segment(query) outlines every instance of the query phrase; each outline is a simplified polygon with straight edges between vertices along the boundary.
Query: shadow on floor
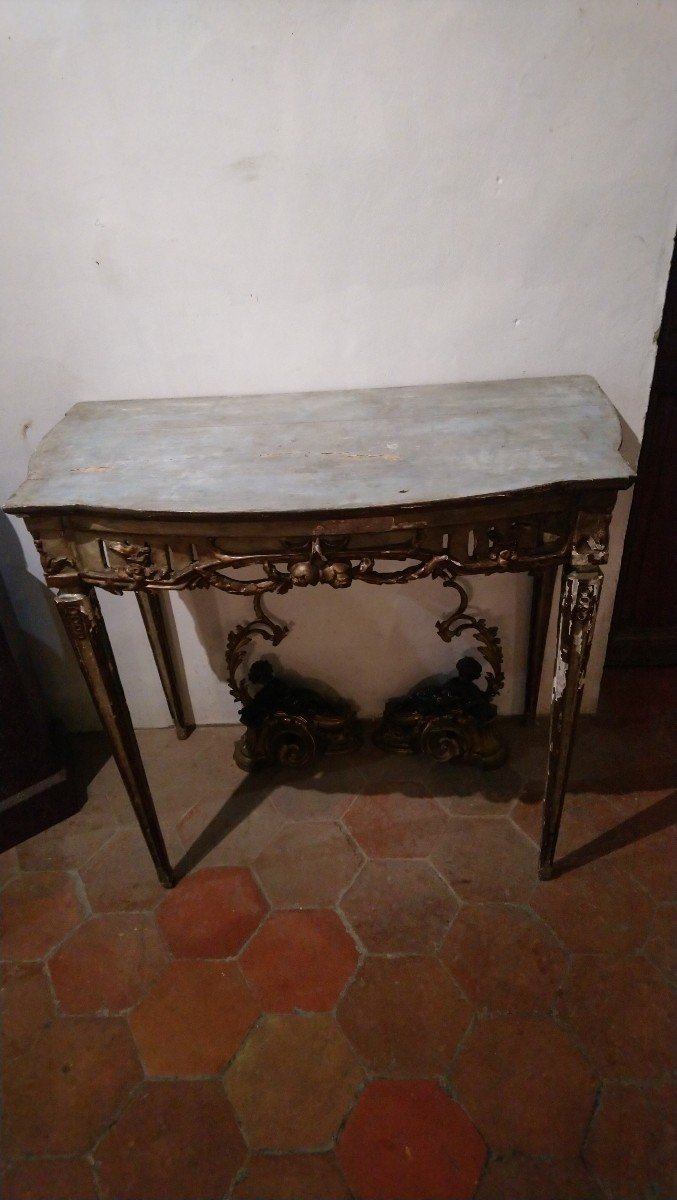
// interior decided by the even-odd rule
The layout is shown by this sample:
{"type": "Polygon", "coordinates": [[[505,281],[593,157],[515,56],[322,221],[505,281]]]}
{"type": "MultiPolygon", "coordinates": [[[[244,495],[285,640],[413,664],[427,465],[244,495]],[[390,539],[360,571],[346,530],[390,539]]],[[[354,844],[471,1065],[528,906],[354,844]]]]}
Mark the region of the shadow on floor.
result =
{"type": "MultiPolygon", "coordinates": [[[[365,725],[365,745],[352,755],[327,757],[307,770],[263,771],[240,779],[221,808],[217,811],[175,867],[179,879],[189,873],[281,785],[330,796],[349,791],[375,795],[391,790],[414,797],[426,790],[437,796],[464,799],[480,796],[484,813],[500,815],[517,798],[524,806],[541,804],[547,754],[548,720],[539,720],[533,728],[525,728],[517,717],[502,721],[511,752],[510,761],[496,770],[484,771],[464,766],[450,767],[419,758],[384,754],[371,744],[369,724],[365,725]]],[[[569,796],[594,793],[624,795],[676,788],[677,737],[672,716],[677,707],[677,670],[608,672],[604,679],[598,715],[581,717],[570,777],[569,796]]],[[[110,756],[104,734],[90,733],[65,740],[70,786],[68,811],[50,812],[48,806],[13,817],[13,826],[0,845],[2,849],[18,843],[83,808],[88,785],[110,756]]],[[[641,840],[677,822],[677,792],[670,793],[633,815],[561,858],[557,873],[563,873],[641,840]]]]}
{"type": "Polygon", "coordinates": [[[652,835],[677,824],[677,790],[646,808],[621,822],[613,828],[599,835],[585,845],[563,856],[557,864],[556,874],[561,875],[576,868],[600,859],[625,847],[636,844],[652,835]]]}

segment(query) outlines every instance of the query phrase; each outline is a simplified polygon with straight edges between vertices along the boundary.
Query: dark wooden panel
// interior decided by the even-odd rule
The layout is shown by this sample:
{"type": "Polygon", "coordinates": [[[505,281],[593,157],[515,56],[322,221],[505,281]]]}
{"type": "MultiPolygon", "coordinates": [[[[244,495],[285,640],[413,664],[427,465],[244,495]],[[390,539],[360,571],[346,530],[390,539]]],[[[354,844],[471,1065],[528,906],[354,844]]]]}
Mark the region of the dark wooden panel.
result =
{"type": "Polygon", "coordinates": [[[617,594],[607,659],[607,666],[677,664],[677,266],[677,254],[673,258],[658,346],[657,358],[617,594]]]}

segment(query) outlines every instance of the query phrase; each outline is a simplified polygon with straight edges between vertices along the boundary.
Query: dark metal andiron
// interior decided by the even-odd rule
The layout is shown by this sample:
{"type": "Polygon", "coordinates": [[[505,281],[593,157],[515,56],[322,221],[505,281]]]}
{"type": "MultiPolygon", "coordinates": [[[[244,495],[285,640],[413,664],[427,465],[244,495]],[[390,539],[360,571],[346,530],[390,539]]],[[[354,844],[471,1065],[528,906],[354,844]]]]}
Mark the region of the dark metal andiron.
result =
{"type": "Polygon", "coordinates": [[[483,673],[480,663],[472,657],[464,657],[457,662],[457,675],[437,685],[420,685],[405,696],[392,699],[386,703],[383,716],[372,739],[383,750],[404,754],[425,754],[440,762],[477,764],[485,768],[499,767],[508,756],[507,746],[496,726],[496,707],[487,700],[488,691],[482,691],[474,681],[483,673]]]}
{"type": "Polygon", "coordinates": [[[323,753],[345,753],[357,748],[362,742],[361,730],[355,710],[345,701],[328,698],[305,685],[287,680],[275,674],[272,664],[264,660],[255,661],[244,679],[241,675],[241,668],[253,637],[261,637],[277,646],[288,633],[288,628],[275,622],[263,611],[261,595],[254,597],[255,619],[237,628],[229,635],[226,654],[230,691],[241,707],[240,718],[246,730],[235,746],[234,759],[241,769],[251,771],[274,765],[300,767],[308,766],[323,753]],[[253,684],[257,690],[253,695],[248,684],[253,684]]]}
{"type": "Polygon", "coordinates": [[[384,750],[402,754],[425,754],[440,762],[477,764],[485,768],[499,767],[508,757],[507,746],[496,725],[496,708],[492,701],[503,687],[502,650],[497,628],[467,614],[468,595],[458,580],[448,579],[444,582],[458,592],[459,604],[451,615],[437,622],[437,632],[447,642],[467,631],[472,631],[487,666],[484,690],[477,685],[483,669],[479,661],[469,655],[459,659],[456,665],[457,674],[439,683],[418,685],[406,695],[389,700],[374,735],[374,742],[384,750]]]}
{"type": "Polygon", "coordinates": [[[361,733],[355,712],[346,702],[329,700],[308,687],[291,683],[275,675],[271,664],[262,659],[253,664],[248,677],[250,682],[262,685],[256,695],[242,709],[240,718],[247,730],[236,745],[234,755],[236,763],[246,771],[274,765],[302,767],[309,765],[323,753],[345,753],[357,748],[361,742],[361,733]]]}

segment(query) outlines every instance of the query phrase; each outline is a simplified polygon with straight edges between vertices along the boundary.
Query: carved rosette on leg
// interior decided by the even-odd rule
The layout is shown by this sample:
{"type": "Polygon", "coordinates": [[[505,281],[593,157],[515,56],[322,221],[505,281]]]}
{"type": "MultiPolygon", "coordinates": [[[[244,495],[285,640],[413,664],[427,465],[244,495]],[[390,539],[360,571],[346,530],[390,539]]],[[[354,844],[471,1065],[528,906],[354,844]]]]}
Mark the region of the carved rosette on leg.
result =
{"type": "Polygon", "coordinates": [[[457,581],[447,579],[446,586],[453,586],[459,595],[459,603],[454,613],[436,623],[439,637],[448,643],[465,632],[472,631],[487,666],[484,676],[484,688],[479,687],[477,681],[483,673],[481,662],[470,656],[463,656],[456,664],[457,673],[440,683],[418,685],[406,695],[389,700],[374,735],[375,743],[386,751],[403,754],[423,754],[440,762],[476,764],[488,769],[501,765],[507,757],[507,746],[497,727],[495,705],[491,702],[503,686],[502,650],[497,628],[467,614],[468,595],[457,581]]]}

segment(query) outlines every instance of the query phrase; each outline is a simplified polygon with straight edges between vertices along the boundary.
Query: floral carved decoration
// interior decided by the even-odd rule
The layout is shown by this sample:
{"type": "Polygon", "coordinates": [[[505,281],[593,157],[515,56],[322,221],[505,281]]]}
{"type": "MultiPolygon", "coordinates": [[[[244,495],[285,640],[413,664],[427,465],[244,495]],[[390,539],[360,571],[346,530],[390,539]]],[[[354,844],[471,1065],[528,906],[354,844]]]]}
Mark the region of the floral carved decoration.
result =
{"type": "Polygon", "coordinates": [[[220,550],[216,538],[212,542],[210,555],[198,558],[184,567],[173,569],[166,560],[162,563],[154,562],[152,546],[118,541],[109,543],[108,549],[123,560],[107,569],[81,571],[81,580],[112,591],[147,589],[194,589],[212,586],[232,594],[256,596],[271,592],[282,594],[294,588],[303,588],[320,584],[343,590],[357,580],[373,584],[399,584],[426,577],[451,577],[457,569],[447,554],[430,552],[415,542],[365,551],[352,551],[316,537],[302,544],[266,554],[236,555],[220,550]],[[378,570],[376,559],[404,562],[410,564],[396,570],[378,570]],[[239,578],[229,572],[251,571],[256,568],[261,572],[258,578],[239,578]]]}

